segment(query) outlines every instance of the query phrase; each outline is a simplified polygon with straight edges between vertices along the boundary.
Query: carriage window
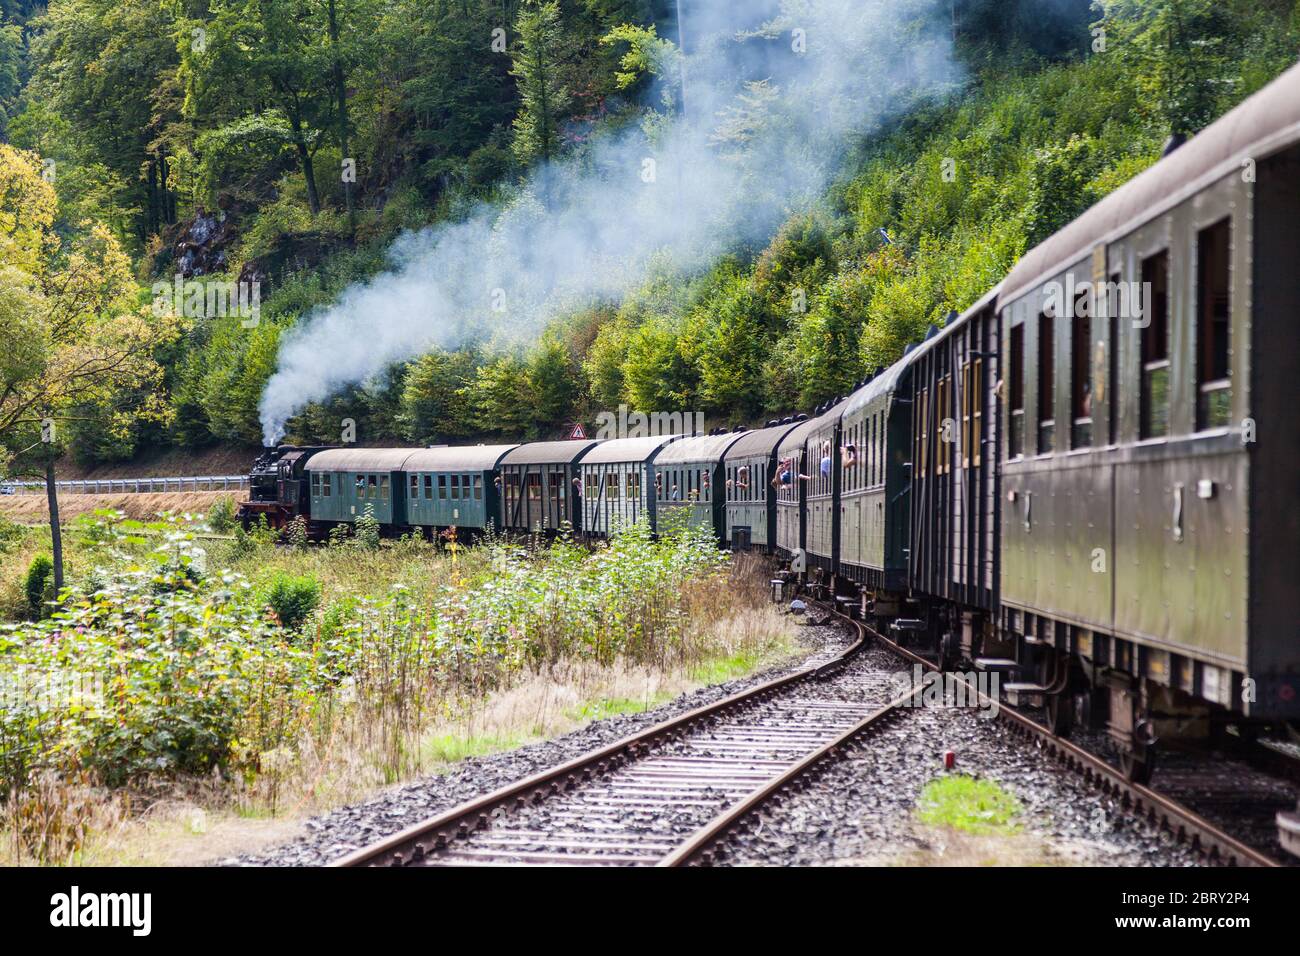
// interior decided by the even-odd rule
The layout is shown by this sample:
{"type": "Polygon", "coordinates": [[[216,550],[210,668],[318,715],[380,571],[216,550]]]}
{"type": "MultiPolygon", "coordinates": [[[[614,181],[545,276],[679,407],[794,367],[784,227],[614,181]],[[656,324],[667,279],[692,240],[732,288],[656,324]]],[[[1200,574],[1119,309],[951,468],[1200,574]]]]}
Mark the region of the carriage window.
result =
{"type": "Polygon", "coordinates": [[[1092,443],[1092,390],[1091,334],[1092,322],[1090,315],[1080,314],[1088,310],[1084,293],[1076,300],[1071,332],[1071,413],[1072,419],[1071,448],[1089,447],[1092,443]]]}
{"type": "Polygon", "coordinates": [[[381,500],[385,502],[389,500],[390,480],[388,476],[381,476],[379,484],[380,496],[381,500]]]}
{"type": "Polygon", "coordinates": [[[1143,290],[1150,290],[1149,300],[1143,303],[1144,310],[1141,343],[1141,420],[1140,437],[1144,439],[1168,435],[1169,424],[1169,380],[1170,366],[1168,346],[1168,251],[1164,251],[1142,261],[1143,290]]]}
{"type": "Polygon", "coordinates": [[[615,471],[611,471],[606,475],[607,495],[610,499],[616,499],[620,497],[620,475],[615,471]]]}
{"type": "Polygon", "coordinates": [[[866,483],[869,487],[875,484],[876,456],[876,417],[873,413],[866,421],[866,452],[867,456],[866,483]]]}
{"type": "Polygon", "coordinates": [[[1054,362],[1055,357],[1054,340],[1055,316],[1042,314],[1039,319],[1039,329],[1037,358],[1038,394],[1037,398],[1038,428],[1038,454],[1047,454],[1052,452],[1054,447],[1054,397],[1055,373],[1054,362]]]}
{"type": "Polygon", "coordinates": [[[366,489],[365,476],[359,475],[355,478],[354,485],[354,492],[356,497],[360,500],[364,500],[366,496],[366,489]]]}
{"type": "Polygon", "coordinates": [[[970,440],[972,396],[971,389],[971,362],[962,362],[960,367],[959,378],[960,424],[960,467],[967,467],[971,464],[970,457],[970,440]]]}
{"type": "Polygon", "coordinates": [[[370,500],[378,500],[378,477],[370,474],[367,478],[368,487],[367,496],[370,500]]]}
{"type": "Polygon", "coordinates": [[[948,474],[951,458],[951,436],[948,428],[944,427],[949,418],[949,399],[951,380],[951,376],[945,375],[938,383],[937,389],[936,410],[937,436],[936,474],[948,474]]]}
{"type": "Polygon", "coordinates": [[[529,501],[541,501],[541,486],[540,475],[536,473],[532,473],[527,476],[527,497],[529,501]]]}
{"type": "Polygon", "coordinates": [[[1107,291],[1108,338],[1107,353],[1107,380],[1105,384],[1108,401],[1109,443],[1116,444],[1119,440],[1119,382],[1120,330],[1121,300],[1120,273],[1116,272],[1111,275],[1110,287],[1107,291]]]}
{"type": "Polygon", "coordinates": [[[1228,425],[1231,400],[1230,365],[1230,219],[1225,219],[1198,233],[1197,252],[1197,424],[1198,430],[1228,425]]]}
{"type": "Polygon", "coordinates": [[[420,482],[419,475],[412,473],[409,477],[409,497],[413,500],[418,499],[419,495],[419,484],[420,482]]]}
{"type": "Polygon", "coordinates": [[[918,406],[919,416],[919,465],[918,474],[923,477],[927,474],[927,467],[929,427],[928,422],[928,389],[922,389],[920,393],[920,401],[918,406]]]}
{"type": "Polygon", "coordinates": [[[483,494],[483,479],[481,475],[475,475],[473,478],[473,492],[475,500],[482,500],[483,494]]]}
{"type": "Polygon", "coordinates": [[[423,485],[424,493],[423,497],[427,500],[432,500],[433,496],[432,483],[432,476],[427,474],[423,476],[423,485]]]}
{"type": "Polygon", "coordinates": [[[971,433],[970,438],[971,460],[974,466],[978,468],[981,463],[982,435],[982,413],[984,400],[982,359],[977,357],[972,366],[971,389],[971,433]]]}
{"type": "Polygon", "coordinates": [[[447,500],[447,475],[438,475],[438,494],[439,500],[447,500]]]}
{"type": "Polygon", "coordinates": [[[1024,455],[1024,327],[1023,323],[1013,327],[1010,332],[1009,361],[1007,384],[1009,392],[1010,426],[1008,436],[1008,457],[1013,458],[1024,455]]]}

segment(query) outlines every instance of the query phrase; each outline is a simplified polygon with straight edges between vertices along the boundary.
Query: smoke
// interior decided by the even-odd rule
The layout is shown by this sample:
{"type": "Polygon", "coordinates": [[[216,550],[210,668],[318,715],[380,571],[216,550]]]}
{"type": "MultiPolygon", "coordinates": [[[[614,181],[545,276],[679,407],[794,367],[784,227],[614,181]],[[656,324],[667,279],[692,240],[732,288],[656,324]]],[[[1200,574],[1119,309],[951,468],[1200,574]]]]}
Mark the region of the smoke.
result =
{"type": "MultiPolygon", "coordinates": [[[[451,348],[484,340],[502,346],[531,341],[559,314],[597,302],[617,302],[655,270],[698,272],[725,251],[764,243],[788,215],[815,202],[838,167],[849,141],[956,80],[946,0],[693,0],[685,15],[685,109],[594,139],[568,160],[553,162],[534,172],[505,204],[481,204],[462,219],[403,235],[392,246],[388,271],[347,289],[333,305],[308,315],[281,340],[278,365],[259,403],[265,443],[274,445],[284,433],[286,421],[303,407],[437,346],[451,348]]],[[[649,102],[662,110],[661,90],[655,90],[649,102]]],[[[677,84],[675,69],[659,82],[677,84]]]]}

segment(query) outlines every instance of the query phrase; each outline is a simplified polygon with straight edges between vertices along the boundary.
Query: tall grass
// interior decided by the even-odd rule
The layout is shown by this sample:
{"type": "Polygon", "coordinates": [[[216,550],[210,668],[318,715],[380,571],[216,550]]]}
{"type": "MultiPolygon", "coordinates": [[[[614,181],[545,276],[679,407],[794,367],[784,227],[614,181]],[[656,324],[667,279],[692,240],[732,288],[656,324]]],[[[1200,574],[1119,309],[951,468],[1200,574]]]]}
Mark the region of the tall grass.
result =
{"type": "MultiPolygon", "coordinates": [[[[209,778],[240,798],[274,811],[284,792],[308,779],[329,787],[331,776],[362,771],[378,781],[395,781],[426,768],[428,731],[476,710],[493,694],[572,667],[688,668],[736,645],[719,646],[712,627],[727,612],[728,558],[714,547],[708,532],[687,530],[656,540],[643,524],[625,528],[594,549],[562,539],[550,544],[496,540],[448,555],[411,539],[376,551],[354,545],[297,552],[244,542],[229,553],[238,571],[205,554],[202,529],[174,520],[151,539],[134,523],[109,520],[81,543],[96,564],[92,584],[67,588],[47,619],[0,627],[0,793],[17,839],[33,830],[15,825],[17,807],[31,816],[34,798],[58,791],[51,781],[82,781],[128,793],[166,781],[209,778]],[[267,585],[289,571],[322,583],[323,601],[294,629],[266,607],[267,585]]],[[[30,838],[27,852],[48,857],[67,853],[67,839],[52,848],[30,838]]],[[[77,826],[45,828],[65,835],[77,826]]]]}

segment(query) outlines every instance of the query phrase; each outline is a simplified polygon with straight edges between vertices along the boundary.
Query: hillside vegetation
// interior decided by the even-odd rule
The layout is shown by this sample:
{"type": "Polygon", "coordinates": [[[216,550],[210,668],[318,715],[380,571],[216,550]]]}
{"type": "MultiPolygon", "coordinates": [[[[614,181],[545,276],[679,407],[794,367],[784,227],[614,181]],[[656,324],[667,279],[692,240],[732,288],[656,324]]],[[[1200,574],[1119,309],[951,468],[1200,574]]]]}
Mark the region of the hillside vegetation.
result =
{"type": "MultiPolygon", "coordinates": [[[[675,61],[673,5],[657,0],[213,0],[205,4],[161,4],[140,0],[4,0],[0,48],[0,332],[6,344],[0,439],[11,457],[36,442],[42,417],[60,422],[59,440],[85,462],[125,459],[141,451],[261,440],[257,406],[286,332],[351,285],[383,270],[391,242],[404,231],[459,219],[476,203],[517,201],[520,178],[547,160],[580,158],[603,135],[678,108],[655,76],[675,61]],[[153,283],[180,275],[260,282],[261,320],[162,318],[150,307],[153,283]]],[[[341,419],[352,419],[363,443],[535,438],[624,402],[645,410],[703,410],[712,425],[748,422],[814,405],[896,358],[907,343],[979,297],[1031,246],[1156,159],[1170,133],[1191,135],[1292,63],[1300,36],[1300,7],[1290,0],[961,1],[914,8],[951,17],[961,82],[856,138],[834,183],[816,203],[795,208],[767,243],[734,247],[714,261],[653,271],[632,294],[563,315],[530,344],[431,351],[310,407],[288,423],[291,440],[338,441],[341,419]]],[[[771,41],[758,28],[799,4],[754,3],[755,34],[735,38],[737,46],[771,41]]]]}

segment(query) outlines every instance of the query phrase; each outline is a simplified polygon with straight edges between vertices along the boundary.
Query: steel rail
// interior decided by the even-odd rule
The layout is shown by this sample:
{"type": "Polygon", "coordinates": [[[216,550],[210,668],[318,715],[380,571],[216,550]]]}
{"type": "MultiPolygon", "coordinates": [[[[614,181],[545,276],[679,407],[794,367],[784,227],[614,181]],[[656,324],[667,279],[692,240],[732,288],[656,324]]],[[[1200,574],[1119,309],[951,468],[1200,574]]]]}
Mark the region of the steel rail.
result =
{"type": "MultiPolygon", "coordinates": [[[[992,700],[969,681],[957,675],[952,676],[977,695],[981,706],[993,706],[998,719],[1019,735],[1040,742],[1054,758],[1106,793],[1118,797],[1126,810],[1171,833],[1180,841],[1188,843],[1214,860],[1237,866],[1278,867],[1281,863],[1236,839],[1190,809],[1144,785],[1128,781],[1122,772],[1083,748],[1054,734],[1050,729],[1000,701],[992,700]]],[[[864,624],[865,631],[877,642],[908,660],[932,671],[939,670],[933,662],[905,648],[864,624]]]]}
{"type": "Polygon", "coordinates": [[[636,759],[655,745],[681,737],[687,729],[717,717],[726,716],[767,700],[785,690],[807,680],[824,677],[842,668],[866,643],[865,633],[859,629],[857,639],[830,661],[800,669],[673,718],[604,747],[451,808],[366,847],[362,847],[328,864],[337,867],[400,866],[419,862],[445,848],[454,837],[468,836],[490,824],[492,812],[514,806],[520,808],[566,792],[583,782],[636,759]]]}

